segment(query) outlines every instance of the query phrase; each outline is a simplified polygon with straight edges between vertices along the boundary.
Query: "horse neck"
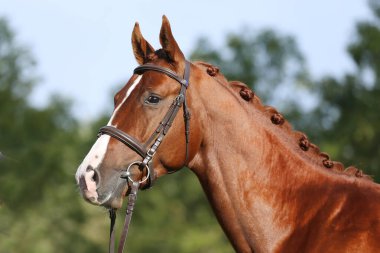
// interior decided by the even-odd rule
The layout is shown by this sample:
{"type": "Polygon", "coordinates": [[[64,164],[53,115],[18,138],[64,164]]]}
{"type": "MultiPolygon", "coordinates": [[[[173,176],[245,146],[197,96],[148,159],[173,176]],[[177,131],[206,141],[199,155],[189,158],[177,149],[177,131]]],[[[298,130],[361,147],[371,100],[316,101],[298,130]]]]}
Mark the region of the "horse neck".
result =
{"type": "Polygon", "coordinates": [[[233,90],[219,83],[210,81],[201,85],[202,91],[196,95],[203,105],[202,116],[203,139],[201,147],[189,167],[193,170],[198,177],[220,223],[238,252],[247,252],[256,251],[260,252],[271,251],[284,238],[292,231],[294,223],[288,221],[296,218],[304,209],[305,200],[302,196],[304,189],[313,185],[325,185],[320,190],[316,189],[320,195],[320,201],[315,201],[314,206],[322,205],[330,188],[325,186],[333,181],[322,169],[315,166],[292,147],[276,131],[275,127],[267,117],[259,110],[252,109],[253,105],[248,103],[235,94],[233,90]]]}

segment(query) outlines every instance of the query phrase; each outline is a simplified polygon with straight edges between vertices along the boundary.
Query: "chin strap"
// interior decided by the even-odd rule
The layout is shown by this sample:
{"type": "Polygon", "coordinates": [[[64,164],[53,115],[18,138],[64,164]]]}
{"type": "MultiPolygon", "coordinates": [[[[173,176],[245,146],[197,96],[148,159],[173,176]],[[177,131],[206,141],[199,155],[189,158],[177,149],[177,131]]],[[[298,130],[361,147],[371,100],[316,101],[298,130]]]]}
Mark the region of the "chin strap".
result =
{"type": "MultiPolygon", "coordinates": [[[[120,237],[120,239],[118,247],[118,253],[122,253],[124,250],[125,243],[128,233],[129,227],[131,220],[134,208],[135,203],[137,198],[137,194],[140,184],[139,182],[132,182],[131,191],[129,195],[128,196],[128,202],[126,210],[126,214],[122,233],[120,237]]],[[[114,227],[116,219],[116,210],[112,208],[109,211],[111,223],[110,228],[109,253],[114,253],[115,245],[115,231],[114,227]]]]}

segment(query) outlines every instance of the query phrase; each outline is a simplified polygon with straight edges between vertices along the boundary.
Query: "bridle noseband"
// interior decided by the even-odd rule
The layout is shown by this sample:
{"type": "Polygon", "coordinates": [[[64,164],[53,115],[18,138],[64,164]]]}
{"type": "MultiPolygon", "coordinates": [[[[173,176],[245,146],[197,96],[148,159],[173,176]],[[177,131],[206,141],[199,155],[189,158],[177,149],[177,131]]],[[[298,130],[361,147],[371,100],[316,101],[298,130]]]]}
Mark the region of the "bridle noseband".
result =
{"type": "MultiPolygon", "coordinates": [[[[186,149],[185,158],[183,166],[187,165],[189,157],[189,151],[190,115],[187,104],[186,97],[186,91],[189,85],[190,71],[190,62],[185,61],[185,69],[183,78],[179,76],[175,72],[170,69],[152,64],[148,63],[135,68],[134,73],[135,74],[141,75],[147,71],[154,71],[162,73],[177,81],[181,86],[179,93],[172,103],[164,117],[145,144],[143,144],[132,136],[113,126],[105,126],[100,128],[98,136],[99,137],[104,134],[106,134],[120,141],[142,157],[142,161],[135,161],[130,164],[126,170],[122,173],[121,177],[126,179],[131,190],[128,199],[127,213],[126,215],[124,227],[118,249],[118,253],[123,253],[124,245],[126,239],[134,205],[140,184],[147,182],[144,187],[144,189],[148,189],[153,185],[156,175],[152,166],[152,161],[154,156],[171,126],[181,106],[183,106],[183,114],[185,125],[185,131],[186,149]],[[138,166],[141,171],[147,168],[147,174],[145,178],[139,181],[136,181],[131,178],[130,168],[133,166],[138,166]]],[[[114,253],[114,227],[116,216],[115,210],[111,208],[110,211],[111,226],[110,233],[110,253],[114,253]]]]}

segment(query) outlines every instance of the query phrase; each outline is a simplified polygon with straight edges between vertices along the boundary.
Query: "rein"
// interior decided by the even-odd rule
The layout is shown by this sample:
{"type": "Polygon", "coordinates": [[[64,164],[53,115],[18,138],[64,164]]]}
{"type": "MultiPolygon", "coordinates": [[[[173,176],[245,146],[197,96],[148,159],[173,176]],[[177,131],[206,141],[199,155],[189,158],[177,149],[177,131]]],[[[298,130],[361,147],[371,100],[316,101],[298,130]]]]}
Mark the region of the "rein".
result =
{"type": "MultiPolygon", "coordinates": [[[[185,125],[185,135],[186,145],[185,158],[183,166],[187,164],[189,156],[189,151],[190,115],[187,105],[186,96],[186,91],[189,85],[190,71],[190,62],[185,61],[185,69],[183,79],[170,69],[148,63],[135,68],[134,73],[140,75],[148,71],[156,71],[164,74],[179,82],[181,88],[179,93],[172,103],[164,117],[145,144],[143,144],[132,136],[113,126],[105,126],[100,128],[98,136],[106,134],[118,140],[142,157],[142,161],[135,161],[131,163],[125,171],[124,170],[120,177],[126,179],[128,186],[131,190],[128,196],[128,201],[123,229],[118,246],[118,253],[123,253],[125,242],[128,234],[129,226],[131,220],[134,207],[137,197],[137,193],[142,183],[147,182],[143,189],[151,188],[156,177],[152,165],[152,160],[156,152],[170,128],[181,106],[183,105],[183,114],[185,125]],[[141,172],[146,169],[147,174],[143,180],[135,181],[131,176],[130,170],[132,166],[138,166],[141,172]],[[153,141],[153,144],[147,148],[153,141]]],[[[116,210],[112,208],[109,209],[110,225],[110,233],[109,252],[114,253],[115,245],[115,232],[114,227],[116,219],[116,210]]]]}

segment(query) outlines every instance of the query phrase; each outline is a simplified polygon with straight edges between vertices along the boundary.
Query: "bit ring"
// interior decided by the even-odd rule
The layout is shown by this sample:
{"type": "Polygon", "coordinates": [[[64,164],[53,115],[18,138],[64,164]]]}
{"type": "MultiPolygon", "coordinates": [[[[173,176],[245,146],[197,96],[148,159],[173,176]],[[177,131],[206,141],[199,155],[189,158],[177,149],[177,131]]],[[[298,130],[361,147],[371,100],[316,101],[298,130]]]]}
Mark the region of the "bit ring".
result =
{"type": "MultiPolygon", "coordinates": [[[[141,161],[134,161],[136,162],[132,162],[128,167],[126,171],[126,175],[129,181],[130,180],[132,183],[136,183],[136,181],[135,181],[130,177],[131,175],[130,170],[132,166],[137,165],[139,168],[142,163],[141,161]]],[[[146,182],[150,175],[150,169],[148,165],[147,164],[143,167],[147,169],[147,174],[145,178],[145,179],[139,181],[138,183],[140,184],[146,182]]]]}

